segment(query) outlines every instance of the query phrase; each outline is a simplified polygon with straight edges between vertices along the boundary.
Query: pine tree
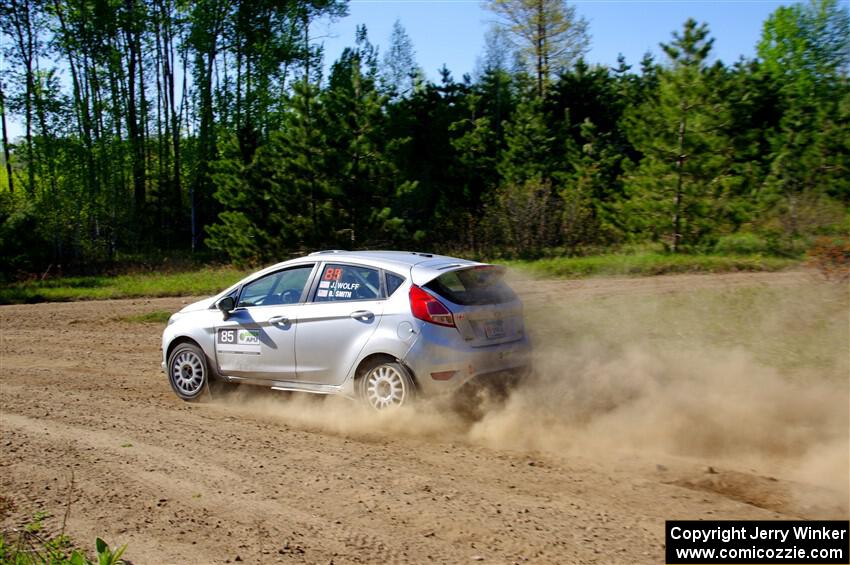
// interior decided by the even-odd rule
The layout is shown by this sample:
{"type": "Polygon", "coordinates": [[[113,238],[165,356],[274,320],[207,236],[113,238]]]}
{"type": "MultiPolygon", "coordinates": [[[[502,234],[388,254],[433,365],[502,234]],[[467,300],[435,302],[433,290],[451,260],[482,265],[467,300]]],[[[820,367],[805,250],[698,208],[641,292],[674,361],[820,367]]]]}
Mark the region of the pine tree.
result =
{"type": "Polygon", "coordinates": [[[381,242],[385,245],[401,235],[402,222],[393,215],[388,203],[397,190],[405,190],[403,183],[397,183],[398,178],[386,152],[390,140],[385,137],[386,119],[383,109],[387,99],[378,90],[377,51],[368,40],[366,28],[361,26],[357,28],[356,47],[346,49],[332,67],[328,88],[322,98],[328,136],[328,189],[333,198],[335,234],[326,234],[351,247],[381,242]]]}
{"type": "Polygon", "coordinates": [[[285,239],[310,247],[324,245],[324,233],[329,225],[329,199],[327,159],[327,129],[323,120],[323,111],[319,97],[319,88],[305,81],[299,81],[294,87],[283,122],[283,129],[272,133],[269,145],[270,159],[275,164],[274,179],[282,188],[281,192],[290,196],[303,198],[307,206],[301,206],[288,200],[285,209],[305,209],[298,215],[298,221],[292,223],[293,217],[288,225],[302,225],[306,227],[286,235],[285,239]]]}
{"type": "Polygon", "coordinates": [[[257,185],[252,174],[258,150],[253,146],[249,152],[234,135],[228,137],[224,142],[218,159],[212,163],[212,179],[216,187],[214,198],[225,208],[217,217],[217,222],[207,227],[208,236],[205,243],[211,249],[220,251],[230,257],[235,263],[243,265],[260,263],[268,259],[268,250],[273,247],[271,232],[273,228],[270,221],[271,212],[275,203],[270,192],[264,184],[257,185]]]}
{"type": "Polygon", "coordinates": [[[511,122],[506,127],[506,146],[497,169],[503,180],[496,196],[496,202],[490,211],[493,216],[493,223],[501,228],[505,243],[518,255],[528,257],[538,256],[544,247],[553,245],[559,229],[560,210],[553,185],[556,163],[553,157],[553,137],[547,128],[540,98],[531,97],[519,104],[511,122]]]}
{"type": "Polygon", "coordinates": [[[268,141],[258,145],[245,138],[240,142],[233,138],[224,146],[221,157],[215,162],[213,179],[217,187],[215,198],[227,210],[219,215],[219,222],[208,228],[210,236],[206,242],[210,248],[221,250],[240,263],[249,263],[272,259],[283,250],[305,249],[328,244],[326,231],[330,226],[330,213],[326,130],[317,86],[301,81],[294,85],[281,130],[272,132],[268,141]]]}
{"type": "Polygon", "coordinates": [[[498,171],[505,182],[519,184],[535,178],[543,182],[551,182],[553,169],[556,165],[553,161],[553,144],[555,139],[548,128],[542,108],[542,103],[539,99],[528,98],[519,104],[510,122],[505,127],[506,146],[498,166],[498,171]]]}
{"type": "Polygon", "coordinates": [[[626,188],[629,201],[625,211],[631,229],[649,234],[666,242],[673,253],[681,250],[682,245],[696,243],[713,228],[713,211],[724,190],[724,174],[728,166],[728,140],[722,131],[728,115],[726,107],[714,94],[716,86],[706,62],[713,43],[706,26],[691,19],[685,23],[683,33],[674,33],[674,42],[661,45],[669,60],[669,65],[659,71],[657,93],[626,118],[630,140],[643,156],[639,163],[626,177],[626,188]]]}
{"type": "Polygon", "coordinates": [[[617,230],[613,217],[613,206],[620,194],[621,184],[619,177],[622,170],[623,151],[616,141],[616,132],[601,132],[589,118],[581,124],[580,132],[583,142],[580,146],[568,139],[565,144],[566,159],[572,170],[560,174],[559,195],[563,207],[562,220],[562,232],[564,245],[573,251],[583,245],[605,244],[617,239],[617,230]]]}

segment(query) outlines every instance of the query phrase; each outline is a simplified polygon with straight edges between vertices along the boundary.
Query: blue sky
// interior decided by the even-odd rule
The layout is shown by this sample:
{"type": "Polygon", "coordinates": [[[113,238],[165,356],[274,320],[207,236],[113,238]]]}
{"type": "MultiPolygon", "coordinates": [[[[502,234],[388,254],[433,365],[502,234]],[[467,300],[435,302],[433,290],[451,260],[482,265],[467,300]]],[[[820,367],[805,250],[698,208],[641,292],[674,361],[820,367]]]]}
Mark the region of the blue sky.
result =
{"type": "MultiPolygon", "coordinates": [[[[618,53],[624,53],[628,63],[636,67],[645,52],[650,51],[662,60],[658,43],[670,40],[672,32],[680,29],[688,16],[707,23],[715,40],[713,57],[730,64],[741,56],[752,57],[765,19],[779,6],[793,4],[790,0],[572,0],[577,12],[589,21],[591,40],[587,61],[614,66],[618,53]]],[[[313,24],[312,31],[316,40],[326,45],[326,67],[335,60],[345,47],[353,44],[356,25],[366,24],[371,42],[384,50],[388,45],[393,23],[398,18],[413,41],[418,63],[430,80],[438,80],[440,67],[445,63],[458,81],[464,73],[474,73],[477,58],[482,54],[485,35],[495,16],[485,9],[479,0],[349,0],[349,16],[334,22],[321,21],[313,24]]],[[[24,133],[19,116],[11,116],[9,121],[10,135],[13,139],[24,133]]],[[[846,8],[850,8],[850,0],[838,0],[846,8]]]]}
{"type": "MultiPolygon", "coordinates": [[[[590,63],[615,64],[618,53],[624,53],[628,63],[637,66],[644,53],[650,51],[660,58],[659,42],[668,41],[673,31],[680,29],[688,16],[707,23],[715,39],[714,56],[727,63],[735,62],[741,55],[753,56],[764,19],[777,7],[793,3],[771,0],[581,0],[572,2],[578,13],[589,21],[591,44],[587,58],[590,63]]],[[[418,62],[430,80],[438,79],[438,69],[445,63],[457,80],[465,73],[474,72],[476,59],[482,53],[484,35],[495,17],[476,0],[350,0],[348,16],[336,22],[316,24],[314,34],[324,36],[327,64],[337,58],[343,48],[353,43],[356,24],[366,24],[371,42],[384,50],[388,44],[393,22],[398,18],[413,41],[418,62]]]]}

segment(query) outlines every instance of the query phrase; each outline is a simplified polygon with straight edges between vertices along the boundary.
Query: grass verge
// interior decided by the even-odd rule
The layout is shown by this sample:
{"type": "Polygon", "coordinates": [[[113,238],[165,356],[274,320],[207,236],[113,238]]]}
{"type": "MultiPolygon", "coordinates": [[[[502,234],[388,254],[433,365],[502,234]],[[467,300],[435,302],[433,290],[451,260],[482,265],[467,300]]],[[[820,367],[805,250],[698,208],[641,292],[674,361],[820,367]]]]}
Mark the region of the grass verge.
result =
{"type": "MultiPolygon", "coordinates": [[[[102,299],[199,295],[211,295],[234,283],[249,273],[230,267],[217,267],[177,273],[146,273],[114,276],[70,277],[16,283],[0,287],[0,304],[9,304],[102,299]]],[[[745,271],[776,271],[800,265],[800,260],[758,255],[673,255],[657,253],[616,254],[582,257],[565,257],[525,261],[497,261],[537,277],[575,278],[594,276],[642,276],[675,273],[711,273],[745,271]]],[[[144,323],[164,323],[168,318],[164,312],[152,312],[128,318],[124,321],[144,323]]]]}
{"type": "Polygon", "coordinates": [[[632,255],[628,254],[617,254],[583,257],[565,257],[525,261],[506,262],[508,266],[535,276],[562,278],[577,278],[595,276],[646,276],[679,273],[711,273],[757,271],[778,271],[800,265],[802,261],[795,259],[756,255],[677,255],[654,253],[632,255]]]}
{"type": "MultiPolygon", "coordinates": [[[[190,295],[210,295],[222,290],[245,276],[246,272],[229,267],[206,268],[195,271],[163,274],[155,273],[145,273],[114,276],[70,277],[15,283],[0,287],[0,304],[8,304],[84,300],[142,297],[185,296],[190,295]]],[[[130,320],[133,321],[160,321],[156,320],[130,320]]]]}
{"type": "Polygon", "coordinates": [[[116,319],[120,321],[134,323],[148,323],[163,324],[167,323],[171,315],[171,312],[163,311],[154,311],[140,314],[121,317],[116,319]]]}

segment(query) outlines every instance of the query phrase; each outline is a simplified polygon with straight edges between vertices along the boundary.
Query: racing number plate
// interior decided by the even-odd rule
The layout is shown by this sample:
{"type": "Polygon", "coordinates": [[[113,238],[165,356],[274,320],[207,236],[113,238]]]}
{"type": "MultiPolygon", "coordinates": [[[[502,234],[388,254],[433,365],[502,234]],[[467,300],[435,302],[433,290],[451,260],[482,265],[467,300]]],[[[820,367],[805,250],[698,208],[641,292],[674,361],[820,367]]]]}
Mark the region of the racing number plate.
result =
{"type": "Polygon", "coordinates": [[[237,333],[235,329],[220,329],[218,332],[218,340],[217,340],[219,344],[236,344],[236,333],[237,333]]]}
{"type": "Polygon", "coordinates": [[[503,320],[493,320],[491,321],[485,322],[484,328],[486,337],[489,339],[495,339],[503,337],[505,336],[503,320]]]}
{"type": "Polygon", "coordinates": [[[220,344],[233,345],[240,345],[259,346],[259,330],[249,330],[238,328],[232,329],[219,329],[217,342],[220,344]]]}

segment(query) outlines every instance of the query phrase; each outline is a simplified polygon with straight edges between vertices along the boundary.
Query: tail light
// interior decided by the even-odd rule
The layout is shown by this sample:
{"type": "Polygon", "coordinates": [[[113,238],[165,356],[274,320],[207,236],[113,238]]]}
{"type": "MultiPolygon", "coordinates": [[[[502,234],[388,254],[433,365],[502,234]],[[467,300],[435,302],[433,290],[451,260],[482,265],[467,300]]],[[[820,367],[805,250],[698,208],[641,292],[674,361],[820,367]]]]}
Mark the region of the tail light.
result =
{"type": "Polygon", "coordinates": [[[409,296],[412,313],[418,319],[435,324],[448,327],[456,327],[452,313],[438,300],[430,294],[414,284],[410,289],[409,296]]]}

